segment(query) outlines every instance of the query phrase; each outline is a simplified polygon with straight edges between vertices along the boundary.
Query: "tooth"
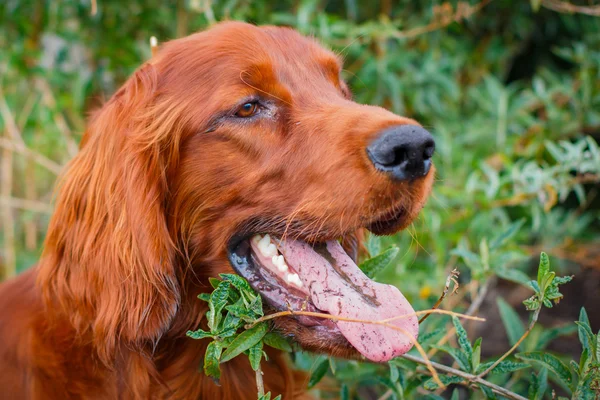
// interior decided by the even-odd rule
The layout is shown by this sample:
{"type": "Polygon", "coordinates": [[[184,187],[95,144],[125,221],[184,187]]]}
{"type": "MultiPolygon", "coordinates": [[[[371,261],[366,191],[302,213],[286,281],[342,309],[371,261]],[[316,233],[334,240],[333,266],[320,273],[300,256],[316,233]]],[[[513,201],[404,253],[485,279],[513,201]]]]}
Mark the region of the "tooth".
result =
{"type": "Polygon", "coordinates": [[[259,234],[257,234],[252,237],[252,240],[257,246],[258,244],[262,238],[263,237],[259,234]]]}
{"type": "Polygon", "coordinates": [[[302,283],[298,275],[299,274],[292,274],[292,279],[293,279],[292,283],[299,287],[302,287],[302,283]]]}
{"type": "Polygon", "coordinates": [[[284,272],[288,271],[288,267],[285,263],[283,264],[277,266],[277,267],[280,272],[284,272]]]}
{"type": "Polygon", "coordinates": [[[271,241],[270,236],[269,234],[265,234],[260,241],[261,244],[266,247],[270,242],[271,241]]]}
{"type": "Polygon", "coordinates": [[[270,243],[266,246],[264,254],[266,256],[276,256],[277,254],[277,248],[273,243],[270,243]]]}

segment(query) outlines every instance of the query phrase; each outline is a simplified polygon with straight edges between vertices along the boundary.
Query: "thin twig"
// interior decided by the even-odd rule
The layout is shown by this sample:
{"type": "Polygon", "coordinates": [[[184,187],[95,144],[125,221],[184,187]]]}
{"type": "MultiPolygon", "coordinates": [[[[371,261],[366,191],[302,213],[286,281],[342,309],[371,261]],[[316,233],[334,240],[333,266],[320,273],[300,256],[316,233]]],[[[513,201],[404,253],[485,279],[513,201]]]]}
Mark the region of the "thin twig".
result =
{"type": "Polygon", "coordinates": [[[431,364],[436,370],[464,378],[465,380],[479,384],[488,387],[496,393],[510,399],[521,400],[527,400],[526,398],[499,386],[485,380],[477,376],[431,361],[422,359],[412,355],[404,354],[401,357],[410,361],[423,365],[431,364]]]}
{"type": "Polygon", "coordinates": [[[481,373],[477,375],[477,378],[481,379],[492,370],[501,362],[511,354],[512,354],[531,332],[538,319],[542,306],[535,310],[528,328],[518,341],[505,353],[488,368],[481,373]]]}
{"type": "MultiPolygon", "coordinates": [[[[320,318],[330,319],[336,321],[352,322],[379,325],[398,331],[405,335],[421,355],[425,361],[429,361],[428,357],[423,348],[415,339],[415,338],[404,329],[398,326],[390,324],[389,322],[414,316],[432,313],[449,315],[466,318],[471,320],[484,321],[486,319],[470,316],[466,316],[446,310],[423,310],[400,316],[377,321],[365,320],[341,317],[328,314],[314,312],[289,310],[267,315],[256,320],[251,323],[246,325],[244,329],[248,329],[261,322],[280,317],[297,315],[310,316],[320,318]]],[[[425,364],[431,373],[434,380],[439,387],[446,388],[439,378],[433,366],[425,364]]]]}
{"type": "Polygon", "coordinates": [[[575,5],[565,1],[553,0],[543,0],[542,5],[547,8],[558,12],[572,14],[582,14],[599,17],[600,15],[600,5],[584,6],[575,5]]]}
{"type": "Polygon", "coordinates": [[[484,318],[465,315],[445,310],[434,309],[430,310],[423,310],[394,317],[381,320],[367,320],[348,318],[321,313],[316,312],[288,310],[275,313],[264,316],[255,320],[244,328],[249,329],[261,322],[280,317],[297,315],[306,316],[310,316],[319,318],[330,319],[336,321],[352,322],[388,326],[390,322],[415,316],[434,313],[437,314],[449,315],[470,320],[479,321],[485,321],[484,318]]]}
{"type": "MultiPolygon", "coordinates": [[[[457,279],[460,273],[455,267],[448,276],[446,280],[445,286],[441,295],[431,309],[433,310],[438,308],[441,303],[448,293],[450,285],[453,281],[454,285],[452,292],[452,295],[456,293],[459,287],[457,279]]],[[[419,321],[419,325],[428,318],[431,313],[424,315],[419,321]]]]}
{"type": "MultiPolygon", "coordinates": [[[[479,290],[477,295],[467,310],[464,315],[470,316],[477,312],[483,301],[487,295],[489,289],[495,281],[495,278],[490,278],[483,284],[479,290]]],[[[455,328],[453,327],[448,330],[448,332],[437,343],[438,346],[445,344],[455,333],[455,328]]],[[[429,351],[428,356],[431,357],[437,353],[438,349],[436,346],[429,351]]]]}
{"type": "Polygon", "coordinates": [[[65,140],[67,149],[70,156],[72,157],[76,155],[78,151],[78,146],[76,142],[73,138],[73,134],[69,126],[61,112],[56,109],[57,107],[56,100],[48,83],[44,80],[40,78],[36,78],[36,87],[42,92],[42,100],[49,109],[53,110],[53,116],[55,124],[59,129],[65,140]]]}
{"type": "Polygon", "coordinates": [[[257,388],[259,397],[264,396],[264,390],[263,373],[260,364],[260,362],[257,369],[255,372],[257,388]]]}
{"type": "Polygon", "coordinates": [[[0,147],[20,154],[27,158],[28,158],[50,171],[57,175],[61,173],[63,167],[59,164],[43,155],[29,148],[23,144],[19,142],[5,138],[0,138],[0,147]]]}
{"type": "Polygon", "coordinates": [[[484,0],[474,5],[470,5],[465,2],[459,2],[457,6],[456,12],[452,12],[451,5],[449,10],[443,5],[438,7],[434,7],[434,14],[437,14],[437,18],[429,24],[404,31],[393,32],[392,37],[399,39],[403,39],[412,38],[417,36],[444,28],[454,22],[458,22],[468,18],[479,11],[491,2],[491,0],[484,0]]]}
{"type": "Polygon", "coordinates": [[[13,208],[34,212],[47,214],[51,214],[53,210],[52,206],[49,204],[34,200],[23,199],[6,196],[2,195],[0,198],[0,205],[8,207],[13,208]]]}

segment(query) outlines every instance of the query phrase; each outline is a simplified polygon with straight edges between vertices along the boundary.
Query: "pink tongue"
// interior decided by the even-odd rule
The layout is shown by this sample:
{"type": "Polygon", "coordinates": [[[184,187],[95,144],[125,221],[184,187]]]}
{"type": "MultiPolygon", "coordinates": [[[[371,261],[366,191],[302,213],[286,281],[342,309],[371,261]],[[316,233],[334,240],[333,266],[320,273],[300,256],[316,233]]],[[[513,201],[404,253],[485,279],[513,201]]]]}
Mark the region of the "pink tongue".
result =
{"type": "MultiPolygon", "coordinates": [[[[304,286],[310,293],[312,301],[316,307],[333,315],[346,318],[374,321],[415,313],[413,308],[398,289],[394,286],[377,283],[371,280],[363,273],[346,253],[337,241],[330,241],[323,245],[312,246],[303,241],[285,241],[280,244],[279,248],[288,264],[297,272],[304,286]]],[[[403,332],[379,325],[342,321],[335,322],[341,332],[346,338],[359,352],[372,361],[383,362],[405,353],[413,346],[409,334],[414,341],[418,334],[418,321],[416,315],[388,322],[400,328],[403,332]]]]}

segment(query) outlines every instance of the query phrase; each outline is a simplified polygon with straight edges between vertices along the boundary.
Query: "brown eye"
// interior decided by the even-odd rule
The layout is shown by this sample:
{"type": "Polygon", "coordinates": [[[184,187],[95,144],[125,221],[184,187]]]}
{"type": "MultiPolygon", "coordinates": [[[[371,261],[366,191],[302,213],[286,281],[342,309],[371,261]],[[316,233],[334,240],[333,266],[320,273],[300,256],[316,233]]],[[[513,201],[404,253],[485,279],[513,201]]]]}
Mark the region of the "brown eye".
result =
{"type": "Polygon", "coordinates": [[[250,117],[254,115],[259,111],[259,107],[258,102],[247,102],[241,106],[235,114],[235,116],[242,118],[246,118],[250,117]]]}

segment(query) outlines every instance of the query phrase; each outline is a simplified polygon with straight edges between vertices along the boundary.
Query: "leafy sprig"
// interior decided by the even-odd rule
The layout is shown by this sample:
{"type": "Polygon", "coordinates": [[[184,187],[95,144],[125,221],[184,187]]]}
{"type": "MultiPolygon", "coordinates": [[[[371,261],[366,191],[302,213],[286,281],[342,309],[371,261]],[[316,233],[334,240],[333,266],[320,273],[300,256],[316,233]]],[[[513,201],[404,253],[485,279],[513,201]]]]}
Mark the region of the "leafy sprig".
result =
{"type": "MultiPolygon", "coordinates": [[[[251,367],[257,374],[257,384],[259,388],[259,399],[270,399],[271,393],[266,394],[261,390],[262,382],[262,372],[260,368],[261,360],[267,356],[263,349],[265,345],[285,351],[291,351],[291,346],[284,338],[274,332],[269,332],[268,322],[258,322],[248,329],[243,328],[246,324],[253,323],[264,315],[262,300],[259,294],[255,292],[245,279],[237,275],[231,274],[219,274],[222,280],[211,278],[210,282],[214,289],[212,293],[203,293],[198,296],[201,300],[208,302],[209,309],[206,313],[208,330],[199,329],[194,331],[188,331],[187,336],[196,339],[212,339],[208,346],[205,354],[203,368],[206,375],[210,377],[218,384],[221,375],[220,364],[227,362],[244,353],[249,359],[251,367]]],[[[274,400],[281,397],[277,396],[274,400]]]]}

